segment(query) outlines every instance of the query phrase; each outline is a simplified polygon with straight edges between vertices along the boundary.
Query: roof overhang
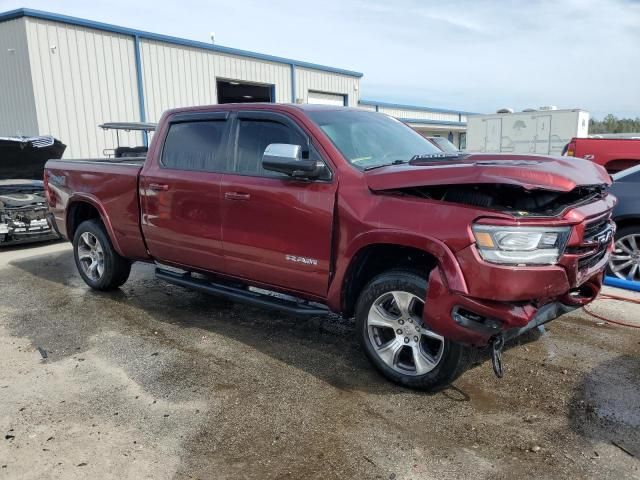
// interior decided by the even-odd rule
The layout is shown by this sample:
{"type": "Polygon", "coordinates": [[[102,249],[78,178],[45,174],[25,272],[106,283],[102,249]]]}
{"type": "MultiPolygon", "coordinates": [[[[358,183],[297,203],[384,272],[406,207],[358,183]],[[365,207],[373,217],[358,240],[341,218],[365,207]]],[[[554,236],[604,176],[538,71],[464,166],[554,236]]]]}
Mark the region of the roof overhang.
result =
{"type": "Polygon", "coordinates": [[[301,61],[217,45],[139,30],[70,16],[32,9],[22,8],[0,13],[0,22],[23,17],[29,17],[88,28],[126,35],[137,38],[208,50],[220,53],[245,57],[278,63],[282,63],[297,67],[323,71],[336,74],[360,78],[363,74],[358,72],[301,61]]]}

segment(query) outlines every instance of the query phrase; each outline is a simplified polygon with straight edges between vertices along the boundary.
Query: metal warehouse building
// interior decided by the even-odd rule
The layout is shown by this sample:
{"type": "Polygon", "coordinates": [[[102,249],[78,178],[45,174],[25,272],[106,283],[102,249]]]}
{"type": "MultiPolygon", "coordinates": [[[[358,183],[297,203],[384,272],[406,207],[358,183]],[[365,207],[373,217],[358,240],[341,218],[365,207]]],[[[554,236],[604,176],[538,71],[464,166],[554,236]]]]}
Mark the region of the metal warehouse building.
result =
{"type": "Polygon", "coordinates": [[[398,104],[365,100],[360,100],[359,103],[360,108],[381,112],[396,117],[409,125],[420,133],[425,136],[439,136],[449,138],[457,147],[464,148],[466,145],[467,116],[472,114],[471,112],[398,104]]]}
{"type": "MultiPolygon", "coordinates": [[[[52,134],[68,145],[65,158],[102,156],[104,150],[114,148],[116,141],[114,132],[100,130],[97,125],[112,121],[157,121],[164,110],[172,107],[250,101],[267,101],[289,103],[320,103],[351,106],[381,111],[402,119],[421,132],[453,137],[456,144],[460,143],[459,134],[466,126],[466,112],[397,105],[359,100],[361,73],[147,32],[40,11],[20,9],[0,14],[0,136],[52,134]]],[[[131,133],[131,138],[120,140],[131,144],[139,142],[131,133]]]]}

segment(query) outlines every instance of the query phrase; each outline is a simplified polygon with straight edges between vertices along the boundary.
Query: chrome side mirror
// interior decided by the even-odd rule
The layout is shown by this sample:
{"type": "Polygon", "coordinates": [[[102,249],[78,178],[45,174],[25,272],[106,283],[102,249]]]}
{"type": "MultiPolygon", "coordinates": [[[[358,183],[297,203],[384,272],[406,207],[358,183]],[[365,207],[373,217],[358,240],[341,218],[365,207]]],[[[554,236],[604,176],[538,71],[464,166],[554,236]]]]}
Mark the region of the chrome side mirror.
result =
{"type": "Polygon", "coordinates": [[[262,161],[263,168],[270,171],[274,171],[294,177],[305,177],[307,178],[318,177],[320,170],[316,161],[310,160],[305,160],[301,159],[302,147],[299,145],[275,143],[268,145],[263,154],[262,161]]]}

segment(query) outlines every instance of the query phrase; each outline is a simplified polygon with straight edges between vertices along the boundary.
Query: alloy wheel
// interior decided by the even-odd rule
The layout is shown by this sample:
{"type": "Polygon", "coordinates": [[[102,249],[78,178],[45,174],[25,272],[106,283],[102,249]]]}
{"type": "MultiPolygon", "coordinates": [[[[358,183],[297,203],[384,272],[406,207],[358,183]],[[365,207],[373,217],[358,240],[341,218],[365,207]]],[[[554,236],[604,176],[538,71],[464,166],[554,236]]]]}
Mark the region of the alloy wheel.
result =
{"type": "Polygon", "coordinates": [[[640,234],[630,234],[617,239],[614,246],[614,252],[611,254],[609,262],[609,269],[618,278],[627,280],[636,281],[640,280],[640,234]]]}
{"type": "Polygon", "coordinates": [[[85,232],[80,235],[80,240],[78,244],[78,257],[80,265],[85,275],[92,280],[96,281],[100,279],[104,272],[104,254],[102,246],[96,236],[89,232],[85,232]]]}
{"type": "Polygon", "coordinates": [[[428,329],[422,321],[422,314],[424,306],[424,301],[414,294],[403,291],[392,291],[382,295],[375,300],[370,309],[367,320],[367,328],[370,341],[377,356],[388,366],[397,372],[407,375],[422,375],[431,371],[437,366],[443,356],[444,348],[444,337],[428,329]]]}

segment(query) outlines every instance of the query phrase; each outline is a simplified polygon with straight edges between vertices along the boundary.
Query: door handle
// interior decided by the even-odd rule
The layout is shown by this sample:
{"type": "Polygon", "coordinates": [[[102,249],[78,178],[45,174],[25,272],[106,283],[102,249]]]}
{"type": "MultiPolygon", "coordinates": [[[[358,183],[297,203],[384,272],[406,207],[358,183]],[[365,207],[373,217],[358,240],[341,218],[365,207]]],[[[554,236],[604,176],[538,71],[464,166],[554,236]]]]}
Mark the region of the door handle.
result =
{"type": "Polygon", "coordinates": [[[150,189],[154,191],[167,191],[169,190],[169,186],[168,184],[150,183],[149,186],[150,189]]]}
{"type": "Polygon", "coordinates": [[[245,201],[250,200],[250,194],[242,192],[225,192],[225,199],[230,200],[238,200],[245,201]]]}

